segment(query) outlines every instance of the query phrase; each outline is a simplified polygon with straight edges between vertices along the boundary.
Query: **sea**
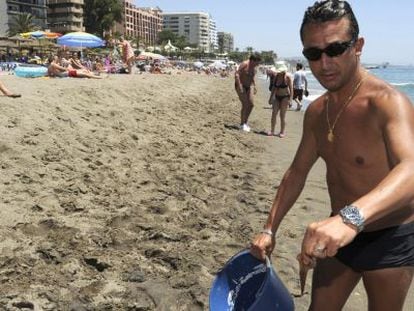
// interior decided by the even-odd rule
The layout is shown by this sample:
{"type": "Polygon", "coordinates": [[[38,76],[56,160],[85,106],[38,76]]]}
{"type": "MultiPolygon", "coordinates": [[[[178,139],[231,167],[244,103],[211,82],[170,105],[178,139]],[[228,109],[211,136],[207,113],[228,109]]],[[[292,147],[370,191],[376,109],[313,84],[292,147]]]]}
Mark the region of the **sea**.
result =
{"type": "MultiPolygon", "coordinates": [[[[414,105],[414,66],[390,65],[384,68],[382,67],[371,69],[367,69],[370,73],[388,82],[399,90],[407,95],[413,105],[414,105]]],[[[306,71],[306,74],[308,82],[308,90],[310,95],[306,98],[304,98],[303,105],[303,109],[306,109],[310,102],[311,102],[325,92],[324,88],[322,87],[310,71],[306,71]]],[[[266,80],[266,76],[260,75],[259,78],[261,80],[266,80]]],[[[268,87],[268,80],[267,85],[268,87]]]]}

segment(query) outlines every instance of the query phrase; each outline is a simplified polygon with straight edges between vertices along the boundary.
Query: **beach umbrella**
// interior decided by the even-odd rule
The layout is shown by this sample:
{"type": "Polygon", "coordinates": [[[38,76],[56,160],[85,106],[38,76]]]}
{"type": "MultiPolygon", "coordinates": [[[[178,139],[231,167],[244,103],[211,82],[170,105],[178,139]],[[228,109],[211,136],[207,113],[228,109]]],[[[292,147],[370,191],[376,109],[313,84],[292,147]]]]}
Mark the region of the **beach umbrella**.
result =
{"type": "MultiPolygon", "coordinates": [[[[37,30],[39,31],[34,31],[30,32],[22,33],[19,34],[21,38],[28,39],[35,39],[37,40],[37,44],[33,44],[32,48],[33,47],[39,47],[40,51],[43,51],[43,46],[44,48],[47,44],[47,39],[55,39],[62,35],[62,34],[54,32],[52,32],[37,30]]],[[[25,43],[20,46],[23,47],[27,45],[31,45],[29,43],[25,43]]]]}
{"type": "Polygon", "coordinates": [[[164,47],[164,50],[169,51],[174,51],[178,50],[178,48],[172,45],[169,39],[168,42],[164,47]]]}
{"type": "Polygon", "coordinates": [[[84,32],[72,32],[64,35],[58,38],[57,42],[60,46],[61,45],[72,47],[78,47],[82,48],[87,47],[89,48],[105,46],[105,41],[98,37],[94,35],[84,32]]]}
{"type": "Polygon", "coordinates": [[[194,67],[199,68],[203,67],[204,65],[201,61],[197,61],[193,63],[194,67]]]}
{"type": "Polygon", "coordinates": [[[21,37],[26,38],[43,39],[43,38],[50,39],[55,39],[61,36],[62,36],[62,34],[54,32],[38,31],[32,31],[34,32],[30,32],[22,33],[20,35],[21,37]]]}
{"type": "Polygon", "coordinates": [[[217,70],[226,69],[227,67],[228,66],[220,61],[216,61],[209,65],[210,68],[216,68],[217,70]]]}
{"type": "Polygon", "coordinates": [[[167,58],[164,56],[156,53],[148,52],[142,52],[135,58],[138,60],[145,60],[149,59],[156,60],[164,60],[167,58]]]}

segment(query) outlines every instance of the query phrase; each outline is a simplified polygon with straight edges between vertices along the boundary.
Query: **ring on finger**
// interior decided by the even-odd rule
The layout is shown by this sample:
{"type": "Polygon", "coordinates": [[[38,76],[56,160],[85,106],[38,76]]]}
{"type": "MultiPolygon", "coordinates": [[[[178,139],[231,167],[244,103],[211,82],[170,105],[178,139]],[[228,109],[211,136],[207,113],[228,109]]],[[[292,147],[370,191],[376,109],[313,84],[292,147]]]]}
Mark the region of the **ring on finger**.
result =
{"type": "Polygon", "coordinates": [[[326,247],[321,245],[317,245],[314,250],[315,253],[323,253],[326,249],[326,247]]]}

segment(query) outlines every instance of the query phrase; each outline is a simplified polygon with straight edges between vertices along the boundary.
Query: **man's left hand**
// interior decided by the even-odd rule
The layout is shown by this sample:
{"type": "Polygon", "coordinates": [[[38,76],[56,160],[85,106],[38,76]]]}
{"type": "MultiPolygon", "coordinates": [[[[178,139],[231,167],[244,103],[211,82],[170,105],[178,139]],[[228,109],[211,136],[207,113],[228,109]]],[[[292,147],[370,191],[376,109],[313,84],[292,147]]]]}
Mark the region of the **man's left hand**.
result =
{"type": "Polygon", "coordinates": [[[319,222],[312,223],[308,226],[302,244],[302,255],[308,258],[321,258],[332,257],[336,255],[338,249],[350,243],[354,239],[357,234],[357,230],[358,229],[344,223],[339,215],[337,215],[319,222]]]}

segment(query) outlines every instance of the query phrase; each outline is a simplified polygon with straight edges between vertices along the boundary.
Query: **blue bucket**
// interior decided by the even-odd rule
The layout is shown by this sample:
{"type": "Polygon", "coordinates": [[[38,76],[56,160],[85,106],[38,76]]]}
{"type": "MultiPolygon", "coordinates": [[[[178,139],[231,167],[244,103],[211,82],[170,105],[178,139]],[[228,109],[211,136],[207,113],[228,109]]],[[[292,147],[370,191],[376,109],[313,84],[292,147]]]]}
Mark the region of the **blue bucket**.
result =
{"type": "Polygon", "coordinates": [[[270,261],[267,257],[265,264],[250,254],[249,250],[244,250],[231,258],[217,275],[213,283],[210,293],[209,299],[210,311],[271,311],[275,310],[286,311],[294,310],[294,305],[292,297],[272,267],[270,261]]]}

